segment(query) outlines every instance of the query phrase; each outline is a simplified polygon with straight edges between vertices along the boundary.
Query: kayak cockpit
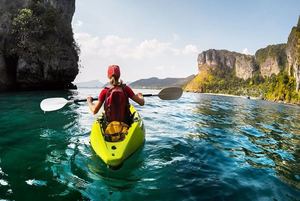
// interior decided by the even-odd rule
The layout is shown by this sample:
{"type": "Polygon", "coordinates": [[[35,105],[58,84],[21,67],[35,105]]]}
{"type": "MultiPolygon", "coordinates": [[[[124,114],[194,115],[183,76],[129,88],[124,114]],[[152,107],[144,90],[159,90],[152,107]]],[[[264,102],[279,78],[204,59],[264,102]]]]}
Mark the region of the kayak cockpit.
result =
{"type": "Polygon", "coordinates": [[[93,123],[90,139],[92,147],[98,156],[109,166],[113,166],[115,167],[121,165],[125,159],[126,159],[136,151],[143,143],[145,139],[145,131],[143,122],[139,114],[138,114],[133,106],[131,105],[130,110],[133,115],[132,116],[133,121],[125,134],[118,139],[114,141],[110,139],[107,139],[105,132],[105,124],[104,120],[105,120],[103,116],[99,118],[93,123]]]}

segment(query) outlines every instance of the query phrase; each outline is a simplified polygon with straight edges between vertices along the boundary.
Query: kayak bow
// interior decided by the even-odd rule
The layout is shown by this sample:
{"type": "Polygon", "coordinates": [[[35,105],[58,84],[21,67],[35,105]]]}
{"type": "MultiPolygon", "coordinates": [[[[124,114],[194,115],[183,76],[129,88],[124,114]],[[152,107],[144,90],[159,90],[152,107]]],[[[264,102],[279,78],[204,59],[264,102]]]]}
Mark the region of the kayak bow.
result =
{"type": "Polygon", "coordinates": [[[143,122],[140,116],[131,104],[130,109],[131,113],[134,114],[133,120],[134,120],[129,129],[127,134],[126,134],[124,140],[116,142],[112,142],[106,141],[104,135],[104,131],[101,124],[101,117],[94,122],[92,128],[91,132],[90,137],[91,146],[98,156],[102,159],[104,163],[111,167],[117,167],[122,165],[125,160],[141,147],[145,140],[145,130],[143,122]]]}

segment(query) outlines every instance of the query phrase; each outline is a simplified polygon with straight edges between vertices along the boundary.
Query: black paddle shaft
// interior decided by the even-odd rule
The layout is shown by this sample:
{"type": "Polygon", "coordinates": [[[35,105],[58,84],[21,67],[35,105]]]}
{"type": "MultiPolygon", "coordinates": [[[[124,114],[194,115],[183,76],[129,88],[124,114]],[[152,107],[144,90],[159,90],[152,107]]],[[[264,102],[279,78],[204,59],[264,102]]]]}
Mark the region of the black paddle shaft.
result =
{"type": "MultiPolygon", "coordinates": [[[[84,102],[88,100],[86,99],[75,99],[74,102],[75,103],[84,102]]],[[[157,94],[143,94],[143,97],[160,96],[157,94]]],[[[95,97],[92,97],[93,102],[94,101],[99,99],[95,97]]]]}
{"type": "MultiPolygon", "coordinates": [[[[76,99],[75,98],[74,103],[85,102],[88,100],[86,99],[76,99]]],[[[99,99],[95,97],[92,97],[93,102],[94,101],[99,99]]]]}
{"type": "MultiPolygon", "coordinates": [[[[182,96],[183,90],[181,88],[177,87],[168,87],[170,88],[165,88],[160,91],[159,94],[143,94],[144,97],[158,96],[160,99],[165,100],[176,100],[182,96]]],[[[74,103],[84,102],[87,100],[85,99],[78,99],[74,100],[74,103]]],[[[98,100],[98,98],[96,97],[92,97],[93,101],[98,100]]]]}
{"type": "Polygon", "coordinates": [[[154,96],[158,96],[158,94],[143,94],[143,97],[149,97],[154,96]]]}

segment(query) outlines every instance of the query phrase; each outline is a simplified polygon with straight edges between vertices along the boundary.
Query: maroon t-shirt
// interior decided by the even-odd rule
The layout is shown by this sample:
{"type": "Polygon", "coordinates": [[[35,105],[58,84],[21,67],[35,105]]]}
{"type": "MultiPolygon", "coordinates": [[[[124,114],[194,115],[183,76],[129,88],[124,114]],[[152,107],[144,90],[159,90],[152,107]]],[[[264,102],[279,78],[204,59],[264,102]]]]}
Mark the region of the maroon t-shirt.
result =
{"type": "MultiPolygon", "coordinates": [[[[104,102],[106,97],[106,94],[109,89],[110,88],[104,88],[100,93],[98,97],[98,99],[101,103],[101,101],[104,102]]],[[[127,96],[132,99],[133,96],[135,95],[133,91],[130,87],[126,85],[124,88],[124,90],[127,96]]]]}

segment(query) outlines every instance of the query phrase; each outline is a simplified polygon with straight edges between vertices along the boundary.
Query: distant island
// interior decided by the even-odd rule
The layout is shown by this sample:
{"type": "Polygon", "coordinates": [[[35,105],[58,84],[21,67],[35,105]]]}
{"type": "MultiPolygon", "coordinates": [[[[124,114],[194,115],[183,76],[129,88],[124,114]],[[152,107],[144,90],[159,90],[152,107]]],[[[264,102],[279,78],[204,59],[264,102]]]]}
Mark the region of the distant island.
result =
{"type": "Polygon", "coordinates": [[[263,99],[280,102],[300,104],[300,20],[299,16],[298,25],[292,28],[286,44],[270,45],[257,51],[254,55],[248,55],[226,50],[219,50],[211,49],[203,52],[198,55],[198,65],[199,73],[185,87],[186,91],[207,93],[217,93],[259,97],[263,99]]]}
{"type": "Polygon", "coordinates": [[[90,80],[92,81],[80,82],[74,84],[79,88],[101,88],[105,85],[103,83],[97,80],[90,80]]]}
{"type": "MultiPolygon", "coordinates": [[[[155,77],[144,79],[137,80],[133,82],[127,83],[126,84],[133,88],[142,89],[161,89],[167,87],[175,86],[179,87],[183,87],[195,77],[196,76],[192,75],[185,78],[168,78],[162,79],[155,77]]],[[[108,84],[110,83],[105,83],[105,84],[97,80],[90,80],[92,81],[80,82],[74,84],[79,88],[103,88],[110,85],[108,84]]]]}
{"type": "Polygon", "coordinates": [[[132,88],[149,89],[159,89],[167,87],[175,86],[179,87],[183,87],[189,82],[193,79],[194,79],[195,75],[192,75],[185,78],[170,78],[160,79],[156,77],[154,77],[146,79],[142,79],[129,83],[129,84],[132,88]]]}

